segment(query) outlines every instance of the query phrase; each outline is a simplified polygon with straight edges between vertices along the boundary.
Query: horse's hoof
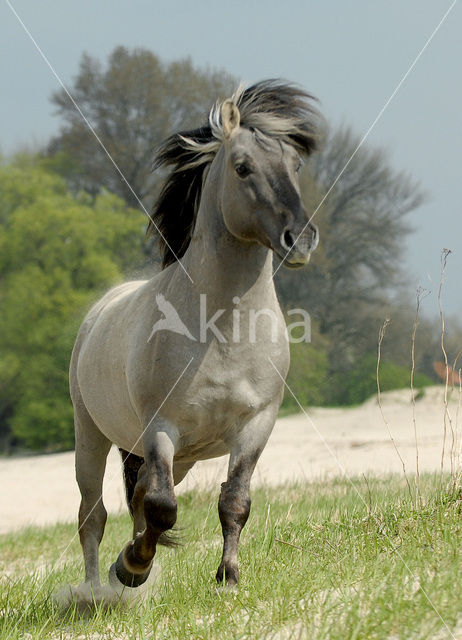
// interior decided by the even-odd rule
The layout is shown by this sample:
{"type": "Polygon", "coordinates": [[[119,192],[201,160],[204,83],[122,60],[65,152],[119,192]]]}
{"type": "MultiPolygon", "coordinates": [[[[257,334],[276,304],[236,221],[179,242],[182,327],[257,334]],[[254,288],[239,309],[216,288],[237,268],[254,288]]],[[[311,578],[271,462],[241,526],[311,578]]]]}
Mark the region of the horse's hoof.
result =
{"type": "Polygon", "coordinates": [[[220,595],[233,594],[237,594],[239,591],[238,585],[237,583],[234,583],[230,584],[225,584],[217,585],[215,588],[215,595],[220,596],[220,595]]]}
{"type": "Polygon", "coordinates": [[[111,565],[109,572],[109,583],[113,586],[117,586],[117,582],[124,587],[135,588],[140,586],[146,582],[149,577],[151,570],[151,568],[146,572],[139,574],[132,573],[127,570],[123,562],[123,550],[119,555],[115,563],[111,565]]]}

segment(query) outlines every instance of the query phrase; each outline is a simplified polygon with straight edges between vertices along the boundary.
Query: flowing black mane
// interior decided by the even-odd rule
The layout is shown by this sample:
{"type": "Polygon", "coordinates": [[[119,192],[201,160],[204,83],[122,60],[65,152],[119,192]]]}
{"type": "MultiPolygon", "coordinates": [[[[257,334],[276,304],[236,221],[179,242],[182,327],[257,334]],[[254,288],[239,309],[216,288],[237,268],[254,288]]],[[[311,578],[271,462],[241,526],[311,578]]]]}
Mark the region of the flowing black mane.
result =
{"type": "MultiPolygon", "coordinates": [[[[187,250],[192,236],[203,183],[204,173],[222,144],[224,137],[221,121],[221,102],[217,102],[210,112],[208,123],[198,129],[176,133],[166,139],[157,152],[154,164],[154,169],[166,166],[172,167],[153,210],[152,219],[147,230],[148,235],[159,230],[159,236],[163,268],[181,258],[187,250]]],[[[277,80],[269,80],[255,84],[247,89],[239,88],[231,99],[239,108],[241,126],[259,130],[268,135],[280,138],[294,146],[302,154],[309,155],[316,147],[316,113],[311,104],[313,97],[296,86],[277,80]]]]}

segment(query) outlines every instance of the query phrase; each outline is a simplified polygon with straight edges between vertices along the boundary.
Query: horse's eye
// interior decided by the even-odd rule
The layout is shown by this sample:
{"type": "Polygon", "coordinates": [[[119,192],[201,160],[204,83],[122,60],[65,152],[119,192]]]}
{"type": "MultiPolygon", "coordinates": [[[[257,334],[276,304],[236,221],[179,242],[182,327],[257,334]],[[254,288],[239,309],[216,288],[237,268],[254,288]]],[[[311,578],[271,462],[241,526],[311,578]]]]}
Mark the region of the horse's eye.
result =
{"type": "Polygon", "coordinates": [[[300,160],[298,164],[297,163],[296,172],[298,173],[302,167],[303,166],[303,162],[300,160]]]}
{"type": "Polygon", "coordinates": [[[251,172],[249,168],[246,164],[240,164],[236,165],[235,170],[238,176],[242,178],[248,176],[251,172]]]}

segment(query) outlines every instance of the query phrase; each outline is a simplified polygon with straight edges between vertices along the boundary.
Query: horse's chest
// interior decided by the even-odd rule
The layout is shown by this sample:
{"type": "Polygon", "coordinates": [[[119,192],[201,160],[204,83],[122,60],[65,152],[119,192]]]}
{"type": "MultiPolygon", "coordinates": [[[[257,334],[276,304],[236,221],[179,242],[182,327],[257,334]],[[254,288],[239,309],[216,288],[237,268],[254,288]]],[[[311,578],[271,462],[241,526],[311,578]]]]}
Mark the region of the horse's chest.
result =
{"type": "MultiPolygon", "coordinates": [[[[180,439],[177,457],[183,459],[201,459],[227,453],[236,437],[247,424],[271,403],[278,403],[281,398],[282,380],[268,361],[269,356],[285,376],[288,356],[286,345],[271,345],[264,350],[259,344],[235,345],[211,343],[204,345],[193,345],[197,350],[183,351],[156,344],[158,351],[152,358],[156,363],[156,372],[163,372],[163,385],[158,395],[158,402],[162,405],[161,414],[165,420],[175,425],[180,439]],[[187,359],[189,365],[185,374],[175,386],[176,375],[167,375],[170,363],[167,354],[177,353],[179,358],[187,359]]],[[[146,393],[159,386],[158,379],[146,386],[146,393]]]]}
{"type": "Polygon", "coordinates": [[[236,374],[231,373],[227,374],[211,376],[205,377],[201,388],[198,392],[198,399],[200,407],[207,413],[213,412],[215,416],[220,414],[227,415],[238,415],[255,411],[259,409],[262,402],[262,398],[257,385],[250,379],[236,374]]]}
{"type": "Polygon", "coordinates": [[[185,406],[190,421],[196,425],[197,432],[212,432],[218,435],[224,435],[239,428],[273,399],[275,395],[275,380],[273,376],[268,376],[268,369],[263,370],[248,363],[244,366],[243,361],[237,362],[232,358],[228,358],[223,362],[216,359],[205,360],[200,368],[196,381],[186,399],[185,406]]]}
{"type": "Polygon", "coordinates": [[[198,459],[215,455],[221,455],[229,451],[229,444],[240,430],[260,409],[262,405],[261,397],[250,381],[230,374],[218,376],[205,376],[201,383],[200,388],[195,389],[185,400],[183,407],[185,419],[181,421],[181,456],[192,456],[198,459]],[[214,454],[209,454],[212,449],[214,454]]]}

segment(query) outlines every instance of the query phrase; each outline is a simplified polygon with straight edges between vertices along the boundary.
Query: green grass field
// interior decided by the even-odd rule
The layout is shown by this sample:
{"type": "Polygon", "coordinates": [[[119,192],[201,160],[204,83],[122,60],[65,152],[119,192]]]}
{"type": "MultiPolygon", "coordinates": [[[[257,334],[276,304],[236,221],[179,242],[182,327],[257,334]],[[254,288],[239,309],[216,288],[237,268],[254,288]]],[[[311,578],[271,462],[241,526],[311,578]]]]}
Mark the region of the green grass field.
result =
{"type": "MultiPolygon", "coordinates": [[[[354,483],[364,502],[348,480],[254,490],[251,515],[242,536],[240,551],[241,584],[237,592],[215,592],[214,577],[221,551],[221,533],[217,512],[218,487],[211,493],[191,493],[179,498],[179,523],[183,545],[177,550],[161,548],[157,556],[163,572],[152,597],[144,603],[133,604],[127,609],[117,608],[85,617],[71,610],[66,614],[55,608],[50,595],[65,583],[78,584],[83,578],[80,548],[77,536],[61,558],[77,527],[68,525],[29,529],[0,538],[2,639],[90,638],[224,639],[356,639],[369,638],[432,639],[462,637],[461,566],[462,521],[460,501],[446,489],[447,479],[433,476],[422,477],[423,505],[415,510],[403,479],[395,476],[382,479],[354,479],[354,483]]],[[[129,515],[109,518],[101,549],[101,563],[103,575],[131,534],[129,515]]]]}

